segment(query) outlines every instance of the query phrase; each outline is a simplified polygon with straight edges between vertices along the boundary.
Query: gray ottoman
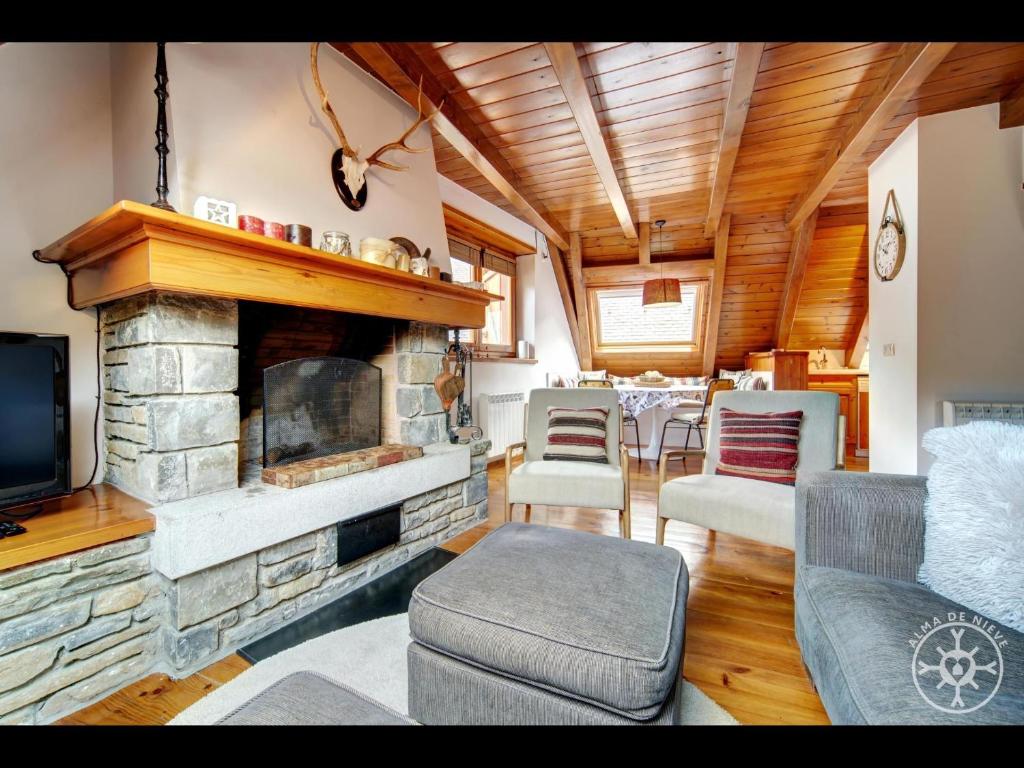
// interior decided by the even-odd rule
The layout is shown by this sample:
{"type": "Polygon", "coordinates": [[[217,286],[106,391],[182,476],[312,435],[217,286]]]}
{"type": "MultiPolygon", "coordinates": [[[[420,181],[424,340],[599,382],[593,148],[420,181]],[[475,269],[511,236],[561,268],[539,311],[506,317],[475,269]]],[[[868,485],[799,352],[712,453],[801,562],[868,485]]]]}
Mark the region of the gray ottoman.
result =
{"type": "Polygon", "coordinates": [[[670,724],[679,722],[680,662],[683,655],[688,572],[677,551],[652,544],[542,526],[507,523],[420,584],[413,593],[408,614],[413,641],[409,647],[409,715],[423,724],[670,724]]]}
{"type": "Polygon", "coordinates": [[[348,687],[340,685],[319,674],[308,672],[298,672],[286,676],[248,701],[216,723],[218,725],[411,725],[415,724],[394,711],[348,687]]]}

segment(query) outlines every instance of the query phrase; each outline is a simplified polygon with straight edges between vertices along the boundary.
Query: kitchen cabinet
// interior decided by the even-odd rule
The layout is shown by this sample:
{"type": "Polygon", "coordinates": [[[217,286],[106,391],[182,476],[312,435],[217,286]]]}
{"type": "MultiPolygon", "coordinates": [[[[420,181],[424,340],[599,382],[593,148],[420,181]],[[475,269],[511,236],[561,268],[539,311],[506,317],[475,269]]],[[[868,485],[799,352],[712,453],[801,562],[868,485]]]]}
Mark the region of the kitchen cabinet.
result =
{"type": "Polygon", "coordinates": [[[860,436],[863,431],[864,449],[866,452],[867,426],[866,397],[862,400],[861,386],[866,387],[867,378],[861,371],[817,373],[812,370],[808,376],[808,389],[812,391],[822,391],[833,392],[839,396],[840,413],[846,417],[846,449],[848,454],[867,455],[857,451],[860,446],[860,436]],[[864,379],[865,385],[859,384],[860,379],[864,379]]]}

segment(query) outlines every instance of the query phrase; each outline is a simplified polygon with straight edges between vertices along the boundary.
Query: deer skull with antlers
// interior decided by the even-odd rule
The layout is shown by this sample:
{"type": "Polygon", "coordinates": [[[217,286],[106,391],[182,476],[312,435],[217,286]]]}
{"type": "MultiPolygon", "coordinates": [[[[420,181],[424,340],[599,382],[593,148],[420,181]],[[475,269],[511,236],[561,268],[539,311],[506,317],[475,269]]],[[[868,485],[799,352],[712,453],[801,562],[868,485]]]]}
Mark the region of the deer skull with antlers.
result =
{"type": "Polygon", "coordinates": [[[423,97],[421,76],[417,98],[417,120],[395,141],[384,144],[365,159],[360,159],[358,147],[354,150],[347,140],[338,118],[328,101],[328,96],[321,82],[318,69],[318,53],[319,43],[312,43],[311,48],[311,65],[314,84],[320,97],[321,107],[333,126],[341,146],[332,156],[331,165],[332,176],[337,191],[342,200],[350,209],[358,211],[365,205],[367,196],[366,172],[372,165],[396,171],[404,171],[408,168],[381,160],[381,156],[388,151],[402,151],[410,153],[420,153],[429,151],[429,147],[415,148],[407,146],[406,142],[423,123],[431,121],[443,107],[444,101],[430,114],[425,115],[422,106],[423,97]]]}

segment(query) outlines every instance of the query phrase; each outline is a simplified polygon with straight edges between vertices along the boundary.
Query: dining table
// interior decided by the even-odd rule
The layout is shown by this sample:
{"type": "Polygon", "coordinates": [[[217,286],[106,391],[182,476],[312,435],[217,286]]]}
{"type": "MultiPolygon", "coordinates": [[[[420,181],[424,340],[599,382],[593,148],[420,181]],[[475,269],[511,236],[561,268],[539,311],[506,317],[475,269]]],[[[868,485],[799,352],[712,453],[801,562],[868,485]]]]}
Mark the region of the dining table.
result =
{"type": "MultiPolygon", "coordinates": [[[[687,384],[670,380],[669,384],[660,386],[648,385],[634,381],[628,382],[615,381],[613,385],[618,394],[619,400],[626,415],[636,417],[645,411],[657,408],[676,409],[691,407],[695,409],[701,408],[707,391],[707,384],[687,384]]],[[[639,445],[636,452],[643,458],[657,460],[660,452],[661,442],[661,430],[657,418],[650,418],[650,432],[647,442],[646,455],[639,445]]]]}

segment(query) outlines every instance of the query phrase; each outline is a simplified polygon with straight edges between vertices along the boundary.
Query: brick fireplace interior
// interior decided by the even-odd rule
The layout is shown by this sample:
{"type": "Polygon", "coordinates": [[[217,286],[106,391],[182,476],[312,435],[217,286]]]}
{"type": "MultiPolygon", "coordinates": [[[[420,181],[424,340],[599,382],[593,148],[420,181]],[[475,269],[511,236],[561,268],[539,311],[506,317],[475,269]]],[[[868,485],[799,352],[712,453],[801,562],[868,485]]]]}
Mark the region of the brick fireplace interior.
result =
{"type": "Polygon", "coordinates": [[[239,361],[238,391],[240,414],[239,483],[244,486],[258,482],[263,450],[263,432],[264,370],[270,366],[309,357],[340,357],[372,363],[382,369],[381,426],[381,442],[398,439],[397,416],[395,406],[395,343],[396,325],[403,322],[378,317],[242,301],[238,309],[238,339],[239,361]]]}

